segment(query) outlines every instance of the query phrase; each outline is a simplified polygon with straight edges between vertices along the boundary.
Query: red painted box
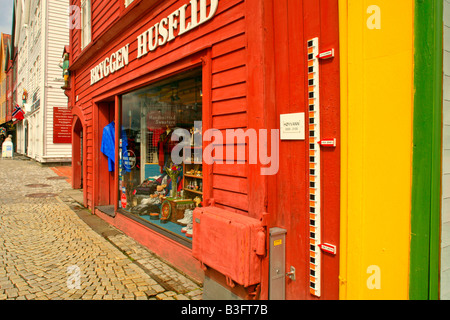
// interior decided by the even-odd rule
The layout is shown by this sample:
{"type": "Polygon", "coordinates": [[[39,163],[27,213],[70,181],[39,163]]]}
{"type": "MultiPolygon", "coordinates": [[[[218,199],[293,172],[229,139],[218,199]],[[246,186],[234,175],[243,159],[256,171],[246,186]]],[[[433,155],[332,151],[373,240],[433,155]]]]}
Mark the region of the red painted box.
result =
{"type": "Polygon", "coordinates": [[[205,207],[194,209],[193,234],[193,256],[205,265],[220,272],[235,282],[246,287],[260,283],[261,267],[261,259],[256,253],[260,251],[262,227],[260,221],[256,219],[215,207],[205,207]]]}

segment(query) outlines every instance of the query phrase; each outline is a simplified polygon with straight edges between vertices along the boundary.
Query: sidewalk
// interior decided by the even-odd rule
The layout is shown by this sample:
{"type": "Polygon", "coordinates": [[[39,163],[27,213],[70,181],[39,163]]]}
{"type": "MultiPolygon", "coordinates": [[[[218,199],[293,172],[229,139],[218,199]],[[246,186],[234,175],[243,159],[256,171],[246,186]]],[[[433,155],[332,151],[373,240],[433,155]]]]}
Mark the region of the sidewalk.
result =
{"type": "Polygon", "coordinates": [[[72,167],[70,166],[61,166],[57,167],[51,167],[51,168],[58,176],[67,178],[66,180],[71,186],[72,176],[72,167]]]}
{"type": "Polygon", "coordinates": [[[0,160],[0,237],[0,299],[40,300],[44,299],[83,300],[202,300],[202,286],[175,269],[157,257],[152,252],[90,212],[79,203],[81,191],[72,189],[66,179],[53,179],[57,177],[66,176],[67,172],[59,171],[59,175],[52,169],[25,159],[0,160]],[[73,267],[78,268],[81,276],[79,286],[74,288],[69,285],[72,275],[68,271],[73,267]]]}
{"type": "Polygon", "coordinates": [[[158,283],[158,284],[166,290],[155,297],[160,300],[202,300],[202,286],[175,269],[169,264],[165,263],[148,249],[95,215],[91,214],[87,209],[82,207],[83,195],[81,190],[66,190],[59,195],[59,198],[73,211],[90,227],[96,232],[109,241],[125,255],[158,283]]]}

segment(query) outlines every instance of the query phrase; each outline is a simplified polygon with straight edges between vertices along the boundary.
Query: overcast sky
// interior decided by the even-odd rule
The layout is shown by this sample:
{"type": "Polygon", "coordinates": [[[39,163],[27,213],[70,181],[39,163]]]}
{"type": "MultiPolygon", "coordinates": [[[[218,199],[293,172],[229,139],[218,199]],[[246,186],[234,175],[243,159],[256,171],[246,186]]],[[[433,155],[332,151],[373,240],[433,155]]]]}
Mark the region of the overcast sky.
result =
{"type": "Polygon", "coordinates": [[[11,34],[12,24],[12,16],[13,0],[0,0],[0,32],[2,33],[11,34]]]}

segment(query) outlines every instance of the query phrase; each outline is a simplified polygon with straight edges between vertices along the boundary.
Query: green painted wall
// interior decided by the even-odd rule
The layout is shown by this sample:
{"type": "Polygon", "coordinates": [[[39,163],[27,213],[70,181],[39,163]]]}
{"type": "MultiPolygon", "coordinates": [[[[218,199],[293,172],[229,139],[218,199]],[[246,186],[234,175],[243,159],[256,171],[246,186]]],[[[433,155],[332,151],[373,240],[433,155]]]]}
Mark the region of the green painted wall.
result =
{"type": "Polygon", "coordinates": [[[441,149],[442,72],[442,13],[443,5],[442,0],[415,0],[415,14],[414,33],[415,37],[414,72],[414,85],[415,89],[414,102],[413,145],[412,211],[411,220],[410,286],[410,298],[415,300],[438,299],[439,287],[439,265],[440,197],[441,149]]]}

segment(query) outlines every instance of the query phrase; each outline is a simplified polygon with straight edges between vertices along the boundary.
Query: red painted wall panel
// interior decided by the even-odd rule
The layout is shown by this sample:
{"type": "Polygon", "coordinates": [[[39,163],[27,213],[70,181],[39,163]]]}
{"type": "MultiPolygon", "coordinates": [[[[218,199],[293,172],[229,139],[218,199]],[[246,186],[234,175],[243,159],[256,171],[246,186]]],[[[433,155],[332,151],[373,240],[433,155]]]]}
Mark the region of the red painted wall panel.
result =
{"type": "MultiPolygon", "coordinates": [[[[95,189],[92,168],[94,164],[95,146],[90,142],[93,138],[93,130],[97,130],[92,118],[92,99],[108,91],[116,91],[120,84],[158,69],[162,66],[177,60],[180,56],[184,56],[203,48],[210,47],[212,51],[212,94],[213,100],[212,109],[219,113],[212,118],[213,125],[222,128],[247,127],[247,121],[245,101],[246,93],[246,80],[247,72],[245,66],[246,56],[245,15],[244,0],[221,0],[215,17],[209,22],[167,44],[144,57],[137,59],[137,37],[155,23],[159,21],[188,1],[165,1],[159,5],[149,14],[147,19],[142,20],[124,34],[117,37],[114,42],[105,45],[103,50],[75,73],[75,96],[79,97],[76,104],[80,106],[87,122],[87,181],[88,195],[95,189]],[[90,84],[90,70],[114,52],[129,43],[130,64],[123,69],[93,85],[90,84]]],[[[214,187],[219,203],[242,210],[248,210],[246,195],[248,191],[240,187],[239,192],[229,189],[223,179],[215,179],[214,187]]],[[[93,41],[100,32],[98,28],[100,24],[108,26],[116,19],[119,8],[117,4],[103,4],[94,0],[92,6],[93,41]]],[[[233,172],[228,173],[218,172],[221,176],[233,178],[233,172]]],[[[77,45],[78,33],[74,31],[73,44],[77,45]]]]}
{"type": "Polygon", "coordinates": [[[95,41],[101,33],[105,31],[115,20],[119,18],[120,13],[121,5],[120,1],[112,1],[96,0],[92,0],[92,40],[95,41]]]}
{"type": "MultiPolygon", "coordinates": [[[[334,48],[336,56],[332,60],[320,62],[320,89],[321,137],[335,137],[339,143],[339,38],[337,1],[327,0],[316,1],[308,0],[277,0],[272,3],[274,22],[273,40],[276,44],[273,51],[275,108],[273,113],[268,115],[273,126],[279,126],[279,115],[300,112],[307,112],[308,84],[306,74],[306,51],[307,41],[318,37],[320,50],[334,48]]],[[[270,225],[287,229],[286,242],[287,253],[286,260],[286,273],[291,265],[296,268],[296,281],[286,280],[286,298],[291,299],[318,299],[309,293],[309,252],[310,248],[309,237],[309,202],[308,181],[309,145],[304,141],[280,141],[280,169],[278,175],[269,177],[269,185],[273,186],[269,191],[268,210],[270,217],[270,225]]],[[[339,246],[339,178],[340,160],[339,147],[335,149],[321,152],[322,200],[322,240],[339,246]]],[[[321,268],[321,299],[338,299],[338,285],[339,255],[322,254],[321,268]]]]}
{"type": "MultiPolygon", "coordinates": [[[[335,136],[339,140],[339,90],[337,0],[220,0],[218,11],[212,20],[137,60],[137,37],[149,28],[189,1],[161,1],[143,17],[109,41],[103,43],[102,38],[111,26],[122,23],[121,1],[107,1],[93,0],[93,40],[102,43],[100,49],[87,49],[89,57],[82,65],[78,64],[73,75],[73,98],[70,103],[83,113],[86,123],[86,189],[86,202],[91,208],[98,203],[98,163],[98,140],[101,134],[95,109],[96,103],[109,99],[148,84],[194,63],[199,67],[202,58],[204,73],[204,126],[218,128],[223,132],[229,128],[279,129],[279,113],[305,112],[306,102],[305,55],[306,38],[319,36],[322,46],[334,46],[337,54],[335,60],[324,64],[322,70],[323,135],[335,136]],[[129,65],[91,86],[90,70],[126,44],[129,44],[129,65]]],[[[280,171],[276,176],[264,177],[260,176],[260,165],[249,165],[248,162],[231,165],[217,163],[205,168],[205,198],[213,198],[217,207],[258,219],[267,211],[266,228],[277,226],[288,229],[287,247],[288,253],[287,264],[299,265],[296,284],[288,283],[288,298],[311,299],[309,294],[307,258],[308,254],[308,222],[307,167],[308,160],[306,143],[297,141],[280,143],[280,171]]],[[[324,233],[328,242],[337,244],[339,239],[339,152],[330,152],[323,155],[323,162],[328,171],[324,172],[325,216],[324,233]]],[[[338,257],[324,257],[325,270],[323,284],[324,298],[337,298],[338,257]]],[[[72,60],[80,59],[80,33],[76,29],[72,33],[72,60]]],[[[263,260],[262,297],[267,299],[267,258],[263,260]]],[[[131,234],[140,228],[127,226],[121,225],[131,234]]],[[[144,230],[139,230],[139,237],[148,242],[144,230]]]]}

